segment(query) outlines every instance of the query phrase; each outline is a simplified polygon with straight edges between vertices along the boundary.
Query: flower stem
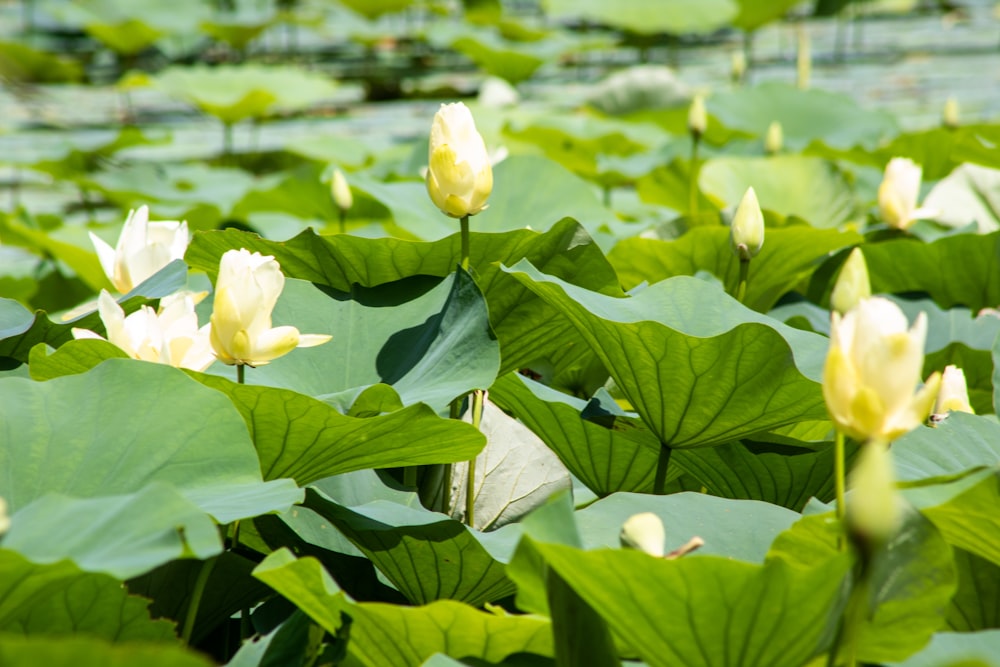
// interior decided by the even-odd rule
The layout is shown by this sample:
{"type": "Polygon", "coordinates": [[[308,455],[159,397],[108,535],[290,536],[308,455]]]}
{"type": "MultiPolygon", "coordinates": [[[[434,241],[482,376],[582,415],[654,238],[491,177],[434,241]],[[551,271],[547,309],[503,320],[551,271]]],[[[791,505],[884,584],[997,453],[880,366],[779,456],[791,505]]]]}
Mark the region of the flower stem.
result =
{"type": "Polygon", "coordinates": [[[408,466],[403,469],[403,485],[409,488],[417,487],[417,466],[408,466]]]}
{"type": "Polygon", "coordinates": [[[661,443],[660,453],[658,458],[654,481],[653,493],[657,495],[663,495],[665,492],[665,486],[668,467],[672,452],[672,449],[661,443]]]}
{"type": "MultiPolygon", "coordinates": [[[[836,515],[838,520],[843,523],[846,509],[845,492],[845,435],[839,429],[835,429],[834,456],[834,479],[836,498],[836,515]]],[[[843,538],[838,538],[838,548],[843,549],[845,545],[843,538]]]]}
{"type": "MultiPolygon", "coordinates": [[[[453,464],[445,464],[445,468],[441,483],[441,504],[440,511],[446,515],[450,515],[451,487],[453,475],[453,464]]],[[[457,420],[461,418],[461,412],[464,396],[459,396],[452,401],[450,405],[449,418],[457,420]]]]}
{"type": "Polygon", "coordinates": [[[469,230],[469,216],[467,215],[462,217],[460,221],[461,237],[461,267],[468,272],[470,263],[469,260],[470,251],[469,230]]]}
{"type": "MultiPolygon", "coordinates": [[[[476,456],[468,461],[468,471],[466,491],[466,525],[470,527],[474,527],[475,479],[476,456]]],[[[472,393],[472,424],[474,428],[479,429],[481,424],[485,394],[484,390],[474,390],[472,393]]]]}
{"type": "Polygon", "coordinates": [[[746,295],[749,279],[749,272],[750,260],[741,258],[740,263],[739,276],[735,298],[741,303],[743,303],[746,295]]]}
{"type": "Polygon", "coordinates": [[[237,364],[237,384],[245,384],[245,364],[237,364]]]}
{"type": "Polygon", "coordinates": [[[346,224],[347,210],[342,208],[338,207],[339,215],[339,234],[346,234],[346,224]]]}
{"type": "Polygon", "coordinates": [[[698,216],[698,183],[699,171],[698,152],[700,141],[700,135],[694,134],[692,140],[692,144],[690,162],[689,199],[689,216],[693,224],[697,224],[696,220],[698,216]]]}
{"type": "Polygon", "coordinates": [[[184,624],[182,634],[182,639],[184,643],[190,645],[191,638],[200,603],[204,593],[208,579],[217,561],[217,556],[214,556],[203,562],[200,569],[192,591],[191,596],[185,616],[184,624]]]}

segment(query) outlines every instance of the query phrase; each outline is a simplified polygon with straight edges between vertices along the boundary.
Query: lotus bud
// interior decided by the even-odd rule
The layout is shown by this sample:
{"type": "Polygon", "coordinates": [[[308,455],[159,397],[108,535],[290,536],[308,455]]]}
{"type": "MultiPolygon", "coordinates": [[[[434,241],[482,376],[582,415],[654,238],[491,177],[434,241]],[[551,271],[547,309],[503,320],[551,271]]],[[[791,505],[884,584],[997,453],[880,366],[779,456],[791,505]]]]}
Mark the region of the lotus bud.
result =
{"type": "Polygon", "coordinates": [[[922,168],[910,159],[897,157],[890,160],[885,169],[884,175],[878,191],[878,203],[881,217],[889,226],[905,231],[919,219],[932,216],[936,213],[930,209],[917,207],[922,176],[922,168]]]}
{"type": "Polygon", "coordinates": [[[620,533],[620,541],[622,546],[641,551],[658,558],[665,557],[665,531],[662,521],[656,514],[648,512],[633,515],[624,523],[620,533]]]}
{"type": "Polygon", "coordinates": [[[830,346],[824,368],[822,390],[830,418],[840,431],[860,441],[875,440],[890,442],[922,424],[926,419],[936,398],[941,374],[934,373],[918,391],[924,360],[924,349],[927,327],[926,315],[922,312],[909,329],[906,317],[899,306],[885,298],[872,297],[861,302],[842,316],[835,311],[832,315],[830,346]]]}
{"type": "Polygon", "coordinates": [[[958,128],[960,124],[960,109],[957,100],[953,97],[949,97],[946,101],[943,109],[942,118],[942,124],[945,128],[952,129],[958,128]]]}
{"type": "Polygon", "coordinates": [[[334,170],[331,182],[331,195],[337,207],[344,213],[351,208],[353,204],[353,196],[349,185],[342,171],[339,168],[334,170]]]}
{"type": "Polygon", "coordinates": [[[731,60],[731,78],[734,83],[738,83],[742,82],[745,76],[747,68],[747,61],[745,53],[741,50],[737,50],[732,53],[731,60]]]}
{"type": "Polygon", "coordinates": [[[848,528],[855,540],[866,544],[887,542],[898,529],[901,517],[901,508],[897,495],[890,451],[886,443],[879,441],[871,441],[863,445],[859,459],[851,475],[851,492],[847,498],[846,515],[848,528]]]}
{"type": "Polygon", "coordinates": [[[697,140],[706,132],[708,120],[704,97],[700,94],[696,94],[692,99],[689,109],[688,116],[688,129],[697,140]]]}
{"type": "Polygon", "coordinates": [[[849,255],[840,272],[831,294],[831,308],[842,316],[855,307],[863,300],[871,297],[871,289],[869,276],[866,263],[860,247],[855,247],[849,255]]]}
{"type": "Polygon", "coordinates": [[[950,411],[963,412],[974,414],[969,398],[965,375],[963,370],[954,365],[948,365],[943,372],[940,389],[935,406],[933,411],[935,415],[944,415],[950,411]]]}
{"type": "Polygon", "coordinates": [[[8,513],[8,509],[7,502],[0,496],[0,536],[10,528],[10,519],[8,513]]]}
{"type": "Polygon", "coordinates": [[[462,102],[442,105],[433,120],[429,144],[429,165],[426,180],[429,195],[436,206],[449,217],[460,218],[477,214],[487,207],[487,200],[492,191],[493,179],[490,157],[483,139],[477,130],[470,110],[462,102]]]}
{"type": "Polygon", "coordinates": [[[271,314],[283,289],[285,279],[275,258],[241,249],[227,251],[221,258],[216,287],[213,312],[211,316],[210,341],[217,358],[227,365],[244,365],[253,367],[266,364],[298,347],[311,347],[330,341],[331,335],[302,334],[293,326],[272,327],[271,314]]]}
{"type": "Polygon", "coordinates": [[[800,28],[798,35],[797,68],[797,84],[798,88],[804,90],[809,88],[811,75],[812,61],[810,41],[808,33],[805,28],[800,28]]]}
{"type": "Polygon", "coordinates": [[[769,126],[766,134],[764,148],[765,146],[765,152],[772,155],[781,152],[783,145],[783,128],[779,121],[773,121],[769,126]]]}
{"type": "Polygon", "coordinates": [[[742,261],[748,261],[760,253],[764,240],[764,218],[753,187],[749,187],[737,208],[731,224],[730,242],[733,252],[742,261]]]}
{"type": "Polygon", "coordinates": [[[149,222],[148,206],[142,206],[138,209],[130,211],[121,232],[115,249],[91,232],[90,237],[95,248],[102,268],[114,287],[119,293],[126,294],[174,260],[183,258],[190,238],[186,222],[170,221],[149,222]]]}

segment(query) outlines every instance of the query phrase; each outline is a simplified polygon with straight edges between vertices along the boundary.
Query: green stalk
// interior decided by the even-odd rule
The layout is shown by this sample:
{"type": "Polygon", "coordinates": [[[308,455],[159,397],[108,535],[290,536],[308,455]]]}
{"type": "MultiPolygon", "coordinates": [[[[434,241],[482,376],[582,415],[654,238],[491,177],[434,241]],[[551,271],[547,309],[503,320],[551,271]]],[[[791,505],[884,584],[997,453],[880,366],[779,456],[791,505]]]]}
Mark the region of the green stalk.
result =
{"type": "Polygon", "coordinates": [[[467,215],[462,217],[460,221],[461,229],[461,267],[468,272],[470,263],[469,260],[470,251],[469,232],[469,216],[467,215]]]}
{"type": "MultiPolygon", "coordinates": [[[[470,527],[474,527],[475,475],[476,456],[468,461],[468,472],[466,490],[466,525],[470,527]]],[[[472,424],[474,428],[479,429],[481,424],[485,394],[484,390],[474,390],[472,394],[472,424]]]]}
{"type": "Polygon", "coordinates": [[[245,364],[237,364],[237,384],[245,384],[245,364]]]}
{"type": "Polygon", "coordinates": [[[190,645],[190,641],[192,634],[198,610],[210,575],[217,561],[217,556],[213,557],[203,562],[198,574],[191,596],[186,613],[182,634],[182,639],[186,645],[190,645]]]}
{"type": "Polygon", "coordinates": [[[740,303],[744,302],[749,280],[749,272],[750,260],[741,258],[738,283],[736,293],[736,298],[740,303]]]}
{"type": "Polygon", "coordinates": [[[409,488],[413,488],[417,486],[417,466],[406,466],[403,471],[403,485],[409,488]]]}
{"type": "Polygon", "coordinates": [[[346,234],[346,224],[347,210],[338,207],[339,213],[339,234],[346,234]]]}
{"type": "Polygon", "coordinates": [[[845,436],[842,431],[836,428],[835,434],[834,467],[836,498],[836,515],[839,520],[843,520],[845,515],[846,506],[845,495],[845,436]]]}
{"type": "Polygon", "coordinates": [[[668,467],[672,452],[672,449],[661,443],[661,446],[654,479],[654,484],[653,493],[657,495],[663,495],[665,492],[665,485],[668,467]]]}
{"type": "Polygon", "coordinates": [[[691,164],[690,169],[689,192],[689,217],[694,221],[698,218],[698,180],[699,172],[698,153],[700,138],[700,134],[693,134],[691,154],[690,160],[691,164]]]}

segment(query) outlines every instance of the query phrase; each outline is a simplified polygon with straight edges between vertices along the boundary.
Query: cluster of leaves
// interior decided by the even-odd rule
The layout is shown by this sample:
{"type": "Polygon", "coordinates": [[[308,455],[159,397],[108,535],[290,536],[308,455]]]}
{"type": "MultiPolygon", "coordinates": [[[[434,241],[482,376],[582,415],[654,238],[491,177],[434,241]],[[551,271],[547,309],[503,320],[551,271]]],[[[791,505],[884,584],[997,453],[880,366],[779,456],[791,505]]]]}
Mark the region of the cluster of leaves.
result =
{"type": "MultiPolygon", "coordinates": [[[[0,665],[372,665],[788,665],[825,664],[856,582],[854,556],[838,547],[843,528],[833,518],[832,432],[820,394],[831,284],[850,248],[862,246],[875,292],[892,295],[909,315],[929,314],[925,375],[954,362],[965,369],[978,416],[959,414],[903,437],[892,448],[908,509],[902,530],[878,555],[856,647],[862,663],[920,665],[998,664],[1000,428],[996,422],[999,318],[989,311],[1000,303],[1000,213],[989,196],[998,180],[995,124],[901,133],[893,118],[830,94],[771,84],[714,95],[699,168],[692,165],[683,108],[658,108],[638,78],[608,82],[602,104],[569,115],[528,109],[475,110],[490,147],[505,143],[513,155],[497,165],[491,207],[473,219],[470,270],[460,270],[457,224],[433,208],[417,175],[427,147],[335,136],[288,144],[277,155],[241,155],[249,168],[268,158],[268,170],[194,163],[150,163],[117,159],[130,148],[170,140],[133,129],[47,157],[31,167],[120,208],[147,202],[158,216],[185,218],[198,231],[186,255],[119,300],[128,312],[183,288],[208,288],[224,251],[241,247],[275,256],[289,280],[274,315],[276,323],[334,336],[326,346],[301,350],[246,373],[246,385],[221,363],[200,374],[133,360],[107,342],[71,339],[72,326],[102,331],[90,309],[60,314],[108,286],[81,224],[19,210],[0,219],[4,273],[0,278],[0,399],[6,410],[0,444],[0,491],[13,517],[0,549],[0,665]],[[870,214],[882,165],[899,154],[923,163],[938,220],[921,222],[905,234],[889,230],[870,214]],[[751,184],[767,213],[767,237],[742,304],[729,296],[738,272],[725,225],[732,208],[751,184]],[[618,531],[629,516],[649,510],[663,519],[670,550],[698,535],[705,547],[674,562],[618,548],[618,531]],[[331,161],[348,170],[355,200],[342,235],[324,177],[331,161]],[[490,389],[483,429],[447,416],[451,403],[475,389],[490,389]],[[467,460],[477,456],[474,527],[462,523],[467,460]],[[764,156],[762,134],[773,120],[784,125],[785,151],[764,156]],[[666,450],[665,495],[652,494],[666,450]],[[697,214],[689,209],[692,172],[697,214]]],[[[206,111],[279,103],[220,89],[206,111]]],[[[295,83],[281,97],[293,101],[306,86],[295,83]]],[[[112,236],[120,222],[94,230],[112,236]]]]}

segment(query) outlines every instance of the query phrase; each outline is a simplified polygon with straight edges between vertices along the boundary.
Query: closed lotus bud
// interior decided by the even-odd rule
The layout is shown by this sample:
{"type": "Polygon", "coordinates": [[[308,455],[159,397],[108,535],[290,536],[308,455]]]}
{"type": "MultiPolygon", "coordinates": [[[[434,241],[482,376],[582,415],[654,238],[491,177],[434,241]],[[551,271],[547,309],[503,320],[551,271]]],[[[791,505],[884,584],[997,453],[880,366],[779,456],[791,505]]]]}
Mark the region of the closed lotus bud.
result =
{"type": "Polygon", "coordinates": [[[0,536],[10,528],[10,519],[8,515],[8,507],[6,501],[0,496],[0,536]]]}
{"type": "Polygon", "coordinates": [[[804,90],[809,88],[811,76],[812,61],[810,41],[808,33],[804,28],[800,28],[798,35],[797,70],[797,84],[798,88],[804,90]]]}
{"type": "Polygon", "coordinates": [[[960,123],[960,111],[958,101],[953,97],[949,97],[946,101],[943,109],[942,118],[942,125],[949,129],[954,129],[959,127],[960,123]]]}
{"type": "Polygon", "coordinates": [[[910,159],[897,157],[890,160],[885,169],[884,175],[878,191],[878,203],[882,219],[890,226],[905,231],[918,220],[936,214],[932,210],[918,207],[918,202],[923,169],[910,159]]]}
{"type": "Polygon", "coordinates": [[[331,184],[331,191],[332,197],[337,207],[342,211],[347,211],[353,206],[353,196],[349,185],[343,173],[340,169],[334,169],[331,184]]]}
{"type": "Polygon", "coordinates": [[[168,221],[149,222],[148,206],[143,206],[130,212],[114,248],[91,232],[90,237],[95,248],[102,268],[117,291],[125,295],[174,260],[183,258],[190,238],[186,222],[168,221]]]}
{"type": "Polygon", "coordinates": [[[974,414],[969,398],[965,375],[963,370],[954,365],[948,365],[943,372],[940,388],[934,410],[934,415],[944,415],[950,411],[963,412],[974,414]]]}
{"type": "Polygon", "coordinates": [[[748,261],[760,253],[764,240],[764,218],[754,190],[751,186],[744,195],[736,211],[731,224],[730,242],[733,252],[742,261],[748,261]]]}
{"type": "Polygon", "coordinates": [[[298,347],[311,347],[330,341],[331,335],[300,334],[297,328],[290,326],[272,327],[271,315],[284,286],[284,277],[275,258],[241,249],[227,251],[221,258],[211,319],[210,342],[217,358],[225,364],[255,366],[264,365],[298,347]]]}
{"type": "Polygon", "coordinates": [[[460,218],[477,214],[486,208],[488,198],[492,191],[493,179],[490,157],[483,139],[477,130],[470,110],[463,103],[443,104],[433,119],[429,144],[429,163],[426,181],[429,194],[435,205],[448,216],[460,218]]]}
{"type": "Polygon", "coordinates": [[[658,515],[649,512],[632,515],[623,525],[620,535],[620,541],[623,546],[641,551],[658,558],[665,557],[665,532],[663,524],[658,515]]]}
{"type": "Polygon", "coordinates": [[[689,109],[688,116],[688,129],[695,138],[699,138],[706,132],[708,120],[704,97],[697,93],[692,99],[689,109]]]}
{"type": "Polygon", "coordinates": [[[775,154],[781,152],[783,145],[783,128],[779,121],[773,121],[768,128],[765,139],[765,151],[769,154],[775,154]]]}
{"type": "Polygon", "coordinates": [[[901,507],[897,495],[890,451],[887,445],[880,441],[871,441],[862,446],[862,450],[851,476],[851,492],[847,498],[846,515],[848,529],[855,540],[867,544],[879,544],[888,541],[898,529],[901,518],[901,507]]]}
{"type": "Polygon", "coordinates": [[[731,60],[731,78],[734,83],[738,83],[742,81],[746,73],[747,67],[747,62],[745,54],[742,50],[737,50],[732,53],[731,60]]]}
{"type": "Polygon", "coordinates": [[[830,346],[824,368],[822,388],[828,412],[836,427],[849,436],[861,441],[874,440],[889,442],[917,427],[925,421],[934,403],[940,382],[940,374],[934,373],[918,391],[924,360],[924,348],[927,326],[926,314],[920,313],[910,329],[905,315],[895,303],[879,296],[863,300],[844,315],[834,312],[832,316],[830,346]]]}
{"type": "MultiPolygon", "coordinates": [[[[209,339],[209,324],[199,328],[195,305],[206,295],[183,292],[162,299],[158,313],[148,306],[144,306],[127,316],[117,302],[106,290],[102,290],[98,300],[98,310],[107,334],[107,340],[135,359],[168,365],[202,372],[216,360],[209,339]]],[[[71,332],[76,339],[102,339],[95,332],[74,327],[71,332]]]]}
{"type": "Polygon", "coordinates": [[[833,310],[843,315],[855,307],[863,300],[871,296],[870,280],[865,259],[860,247],[856,247],[851,252],[841,270],[831,294],[831,306],[833,310]]]}

